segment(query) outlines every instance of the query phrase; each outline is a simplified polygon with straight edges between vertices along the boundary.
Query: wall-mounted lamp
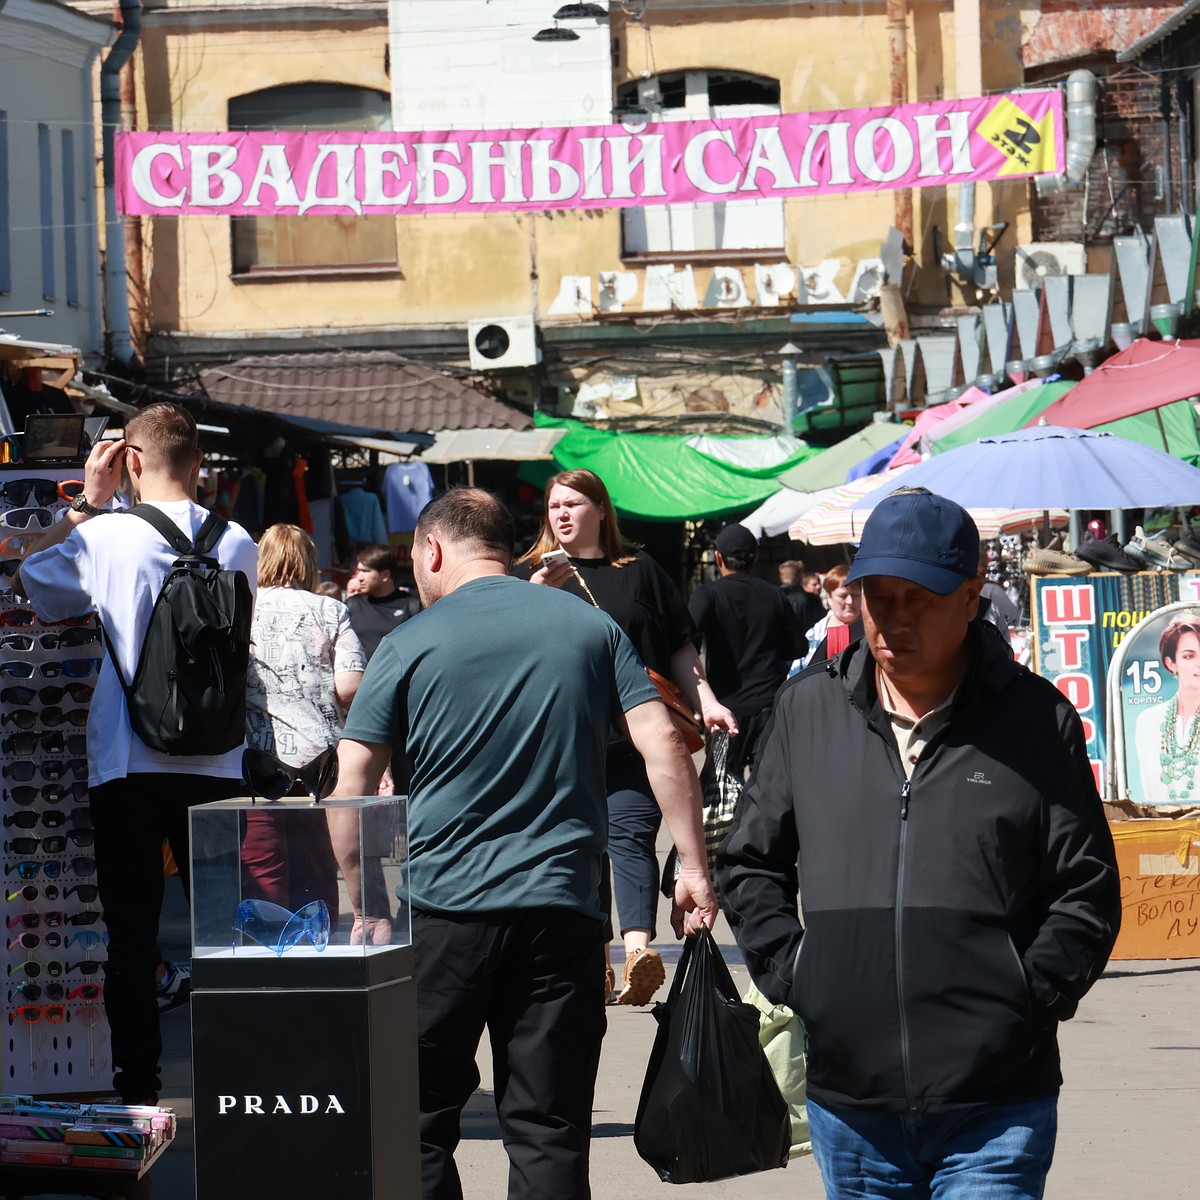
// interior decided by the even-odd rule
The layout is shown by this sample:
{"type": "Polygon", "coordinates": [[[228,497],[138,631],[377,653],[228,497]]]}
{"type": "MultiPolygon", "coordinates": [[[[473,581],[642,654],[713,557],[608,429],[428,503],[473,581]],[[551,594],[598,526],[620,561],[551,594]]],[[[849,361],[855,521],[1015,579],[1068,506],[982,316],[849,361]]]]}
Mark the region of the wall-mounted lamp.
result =
{"type": "Polygon", "coordinates": [[[572,30],[561,28],[556,26],[540,30],[531,38],[536,42],[569,42],[579,40],[579,35],[572,30]]]}

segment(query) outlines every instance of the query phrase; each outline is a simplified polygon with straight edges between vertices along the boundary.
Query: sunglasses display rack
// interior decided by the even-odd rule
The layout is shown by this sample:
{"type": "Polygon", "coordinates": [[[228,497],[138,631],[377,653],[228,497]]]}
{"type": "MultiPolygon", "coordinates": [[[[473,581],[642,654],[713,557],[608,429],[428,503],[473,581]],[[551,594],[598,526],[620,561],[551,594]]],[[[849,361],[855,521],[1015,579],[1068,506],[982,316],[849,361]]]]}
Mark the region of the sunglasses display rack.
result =
{"type": "Polygon", "coordinates": [[[46,624],[11,589],[16,570],[39,536],[61,516],[78,488],[81,469],[32,470],[16,465],[0,468],[0,859],[3,875],[3,993],[0,1066],[4,1091],[44,1095],[94,1091],[106,1087],[111,1077],[108,1028],[102,1005],[107,936],[98,901],[92,820],[87,788],[86,721],[104,649],[94,616],[46,624]]]}

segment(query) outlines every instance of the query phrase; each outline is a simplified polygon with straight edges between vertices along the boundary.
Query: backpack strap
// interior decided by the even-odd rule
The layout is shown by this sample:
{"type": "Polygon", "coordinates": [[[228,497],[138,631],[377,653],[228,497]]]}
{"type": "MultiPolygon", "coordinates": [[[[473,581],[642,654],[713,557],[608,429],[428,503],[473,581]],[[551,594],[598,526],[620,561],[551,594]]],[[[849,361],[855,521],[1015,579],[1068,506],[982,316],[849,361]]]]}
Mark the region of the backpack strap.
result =
{"type": "Polygon", "coordinates": [[[126,512],[147,521],[180,555],[207,555],[212,549],[228,527],[228,522],[216,513],[210,512],[198,530],[194,545],[168,516],[155,506],[148,504],[139,504],[126,512]]]}

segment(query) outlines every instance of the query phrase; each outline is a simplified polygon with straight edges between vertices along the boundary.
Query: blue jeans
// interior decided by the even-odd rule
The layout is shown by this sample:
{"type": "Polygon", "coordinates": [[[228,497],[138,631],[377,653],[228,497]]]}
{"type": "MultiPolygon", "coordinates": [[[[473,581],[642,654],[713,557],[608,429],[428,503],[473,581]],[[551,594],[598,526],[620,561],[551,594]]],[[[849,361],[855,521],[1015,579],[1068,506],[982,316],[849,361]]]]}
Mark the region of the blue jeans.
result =
{"type": "Polygon", "coordinates": [[[807,1106],[813,1152],[825,1186],[827,1200],[1041,1200],[1054,1151],[1057,1128],[1057,1093],[1046,1098],[1010,1105],[994,1105],[942,1113],[895,1113],[826,1108],[809,1098],[807,1106]]]}

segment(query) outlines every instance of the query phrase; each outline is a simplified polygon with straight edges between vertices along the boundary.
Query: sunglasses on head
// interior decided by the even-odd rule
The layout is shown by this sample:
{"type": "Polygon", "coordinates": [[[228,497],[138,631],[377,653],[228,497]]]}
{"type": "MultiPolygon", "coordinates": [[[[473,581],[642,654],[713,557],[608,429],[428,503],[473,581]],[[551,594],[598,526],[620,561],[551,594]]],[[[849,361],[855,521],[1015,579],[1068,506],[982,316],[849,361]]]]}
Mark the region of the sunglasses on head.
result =
{"type": "Polygon", "coordinates": [[[36,527],[44,530],[54,523],[55,515],[48,509],[40,507],[26,507],[0,511],[0,527],[6,527],[14,529],[27,529],[36,527]]]}
{"type": "Polygon", "coordinates": [[[79,480],[69,480],[59,483],[50,479],[21,478],[9,481],[0,486],[0,496],[7,502],[13,504],[27,504],[31,501],[39,505],[47,505],[59,500],[69,501],[79,495],[84,486],[84,482],[79,480]]]}

